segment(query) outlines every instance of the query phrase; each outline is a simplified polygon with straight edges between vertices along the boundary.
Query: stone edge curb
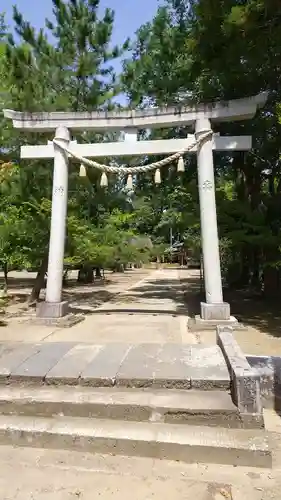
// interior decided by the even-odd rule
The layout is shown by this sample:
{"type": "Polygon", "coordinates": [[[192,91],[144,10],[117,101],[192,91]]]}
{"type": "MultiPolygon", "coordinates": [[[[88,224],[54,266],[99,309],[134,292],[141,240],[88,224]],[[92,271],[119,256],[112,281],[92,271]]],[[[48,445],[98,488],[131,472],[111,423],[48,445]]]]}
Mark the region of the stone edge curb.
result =
{"type": "Polygon", "coordinates": [[[242,420],[247,427],[253,419],[261,426],[259,427],[264,427],[263,411],[261,399],[260,376],[257,370],[251,367],[246,357],[233,336],[233,328],[225,326],[217,326],[217,344],[221,349],[230,373],[231,381],[231,390],[233,402],[238,408],[242,420]]]}
{"type": "Polygon", "coordinates": [[[251,367],[255,369],[259,373],[260,377],[261,395],[263,406],[265,408],[273,409],[279,412],[281,411],[281,357],[277,356],[273,356],[251,355],[247,354],[246,357],[251,367]]]}

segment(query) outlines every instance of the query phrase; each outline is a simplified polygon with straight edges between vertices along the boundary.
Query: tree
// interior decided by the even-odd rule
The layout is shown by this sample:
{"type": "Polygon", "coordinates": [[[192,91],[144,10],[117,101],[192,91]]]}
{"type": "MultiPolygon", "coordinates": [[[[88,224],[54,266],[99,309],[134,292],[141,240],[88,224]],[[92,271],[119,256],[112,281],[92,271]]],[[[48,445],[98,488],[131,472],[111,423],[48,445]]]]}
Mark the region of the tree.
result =
{"type": "Polygon", "coordinates": [[[243,225],[243,231],[236,232],[236,239],[231,238],[232,246],[240,249],[240,259],[243,263],[240,276],[246,285],[250,283],[255,284],[261,283],[260,278],[263,274],[263,285],[266,293],[274,295],[279,287],[279,276],[278,263],[280,259],[280,217],[278,212],[280,204],[280,128],[277,124],[276,105],[280,91],[280,33],[280,5],[275,1],[266,2],[254,1],[248,2],[226,1],[216,4],[215,11],[211,10],[215,4],[203,0],[193,5],[193,11],[196,18],[192,27],[193,39],[191,49],[193,62],[191,70],[192,78],[197,82],[195,88],[198,99],[210,100],[216,97],[227,99],[269,90],[269,99],[266,107],[253,121],[241,126],[232,124],[227,128],[230,133],[240,132],[253,134],[254,140],[254,150],[248,155],[239,154],[233,158],[231,175],[234,194],[232,205],[238,200],[240,206],[244,208],[243,214],[248,214],[247,226],[243,225]],[[258,230],[257,234],[256,220],[260,220],[258,230]],[[262,39],[266,40],[265,45],[261,43],[262,39]]]}
{"type": "MultiPolygon", "coordinates": [[[[281,9],[278,1],[252,1],[224,0],[220,2],[205,0],[166,0],[165,6],[160,8],[152,22],[140,28],[137,34],[130,60],[125,61],[123,79],[124,88],[132,102],[144,107],[148,104],[182,104],[201,101],[208,102],[218,99],[228,99],[252,95],[261,91],[269,90],[269,98],[266,106],[252,122],[225,124],[221,127],[216,126],[215,131],[227,134],[252,134],[255,148],[248,154],[216,155],[217,196],[219,225],[223,255],[223,271],[227,283],[231,283],[230,275],[236,278],[236,284],[262,286],[267,294],[275,294],[279,286],[280,238],[280,127],[277,120],[276,106],[280,98],[280,44],[281,26],[280,21],[281,9]]],[[[195,237],[199,241],[196,194],[194,195],[192,212],[194,223],[187,223],[184,233],[189,241],[195,237]]],[[[191,176],[184,176],[183,181],[186,187],[195,181],[195,168],[191,176]]],[[[189,130],[174,130],[177,137],[189,130]]],[[[171,192],[175,187],[175,180],[171,180],[171,192]]],[[[164,219],[170,214],[176,219],[168,209],[164,219]]],[[[186,165],[192,170],[192,161],[186,165]]]]}
{"type": "MultiPolygon", "coordinates": [[[[6,94],[2,106],[31,111],[110,109],[113,105],[113,98],[120,91],[113,68],[112,61],[121,55],[128,42],[122,47],[110,47],[115,13],[110,9],[106,9],[103,16],[98,16],[99,0],[78,0],[66,2],[61,0],[53,0],[54,22],[46,21],[46,26],[37,32],[14,6],[15,30],[18,36],[17,42],[11,34],[5,42],[4,80],[11,91],[6,94]]],[[[50,213],[50,203],[52,184],[52,174],[49,163],[45,161],[22,162],[18,181],[9,184],[11,189],[2,205],[6,205],[4,221],[10,223],[10,213],[20,215],[20,206],[29,207],[25,215],[32,219],[32,226],[39,228],[31,234],[28,230],[21,243],[29,248],[28,261],[30,266],[38,266],[38,283],[42,285],[46,268],[48,249],[48,240],[50,213]],[[14,200],[14,186],[19,186],[20,194],[14,200]],[[42,225],[42,209],[44,214],[42,225]]],[[[117,194],[115,185],[111,185],[107,195],[97,185],[97,174],[90,171],[88,180],[84,182],[78,179],[76,167],[71,166],[69,184],[70,197],[69,202],[69,221],[74,216],[78,227],[85,227],[85,219],[92,230],[99,225],[101,216],[107,211],[124,204],[124,196],[117,194]]],[[[19,145],[25,142],[31,143],[46,142],[46,135],[32,134],[28,137],[16,132],[6,120],[3,125],[7,135],[3,140],[5,155],[15,163],[19,162],[18,153],[19,145]]],[[[15,251],[8,229],[2,232],[3,247],[8,248],[13,262],[19,262],[11,256],[15,251]]],[[[76,139],[83,141],[104,141],[103,135],[83,133],[76,139]]],[[[66,252],[68,256],[73,249],[67,247],[74,238],[71,232],[73,225],[68,226],[68,235],[66,252]]],[[[39,286],[31,295],[37,299],[39,286]]],[[[75,251],[81,252],[77,244],[75,251]]],[[[88,231],[84,238],[86,244],[88,231]]]]}
{"type": "Polygon", "coordinates": [[[123,85],[132,105],[147,105],[152,104],[161,105],[181,102],[181,92],[185,93],[190,78],[188,65],[182,65],[181,56],[185,49],[187,32],[186,27],[189,9],[187,0],[166,1],[164,6],[159,7],[158,11],[153,20],[140,27],[136,34],[136,39],[131,48],[131,58],[125,59],[122,77],[123,85]]]}

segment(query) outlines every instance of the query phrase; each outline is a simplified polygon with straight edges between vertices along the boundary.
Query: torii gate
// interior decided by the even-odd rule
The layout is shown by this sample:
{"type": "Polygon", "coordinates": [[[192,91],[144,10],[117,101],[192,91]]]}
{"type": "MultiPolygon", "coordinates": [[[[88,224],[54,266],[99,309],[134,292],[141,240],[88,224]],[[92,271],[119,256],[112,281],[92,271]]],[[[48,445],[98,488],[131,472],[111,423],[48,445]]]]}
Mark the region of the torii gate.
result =
{"type": "Polygon", "coordinates": [[[68,313],[68,304],[62,301],[62,284],[68,190],[68,152],[75,157],[95,157],[172,154],[188,148],[192,152],[197,152],[201,228],[206,302],[201,303],[201,322],[228,323],[236,320],[230,314],[230,305],[223,301],[217,222],[213,157],[213,150],[224,151],[246,151],[252,149],[252,136],[221,137],[217,134],[211,135],[211,122],[235,121],[253,118],[257,110],[265,104],[268,93],[262,93],[254,97],[181,108],[156,108],[107,112],[89,112],[84,113],[74,112],[24,113],[11,110],[4,110],[5,117],[11,118],[16,129],[28,131],[48,132],[55,130],[55,141],[44,145],[21,147],[21,159],[47,159],[54,158],[54,166],[51,221],[46,300],[38,305],[37,316],[44,318],[60,318],[68,313]],[[147,129],[184,126],[195,124],[195,134],[182,139],[138,141],[137,135],[138,129],[147,129]],[[70,130],[125,131],[124,142],[89,144],[78,144],[70,139],[70,130]]]}

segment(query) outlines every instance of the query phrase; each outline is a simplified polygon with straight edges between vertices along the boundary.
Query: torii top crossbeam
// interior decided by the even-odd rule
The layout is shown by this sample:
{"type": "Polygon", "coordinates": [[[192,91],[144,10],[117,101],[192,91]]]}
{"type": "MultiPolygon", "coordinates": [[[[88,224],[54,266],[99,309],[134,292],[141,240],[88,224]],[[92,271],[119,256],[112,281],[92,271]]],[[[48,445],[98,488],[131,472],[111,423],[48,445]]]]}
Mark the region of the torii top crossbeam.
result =
{"type": "Polygon", "coordinates": [[[47,131],[54,130],[59,126],[65,126],[72,130],[107,130],[116,131],[131,128],[137,129],[158,128],[189,125],[202,117],[218,122],[250,119],[254,116],[258,108],[262,107],[265,103],[268,95],[265,91],[255,96],[247,98],[225,101],[219,101],[209,104],[202,104],[191,106],[185,106],[178,108],[152,108],[140,110],[119,110],[108,112],[103,111],[91,112],[65,112],[35,113],[21,112],[5,109],[4,116],[13,120],[13,124],[14,128],[29,131],[47,131]]]}

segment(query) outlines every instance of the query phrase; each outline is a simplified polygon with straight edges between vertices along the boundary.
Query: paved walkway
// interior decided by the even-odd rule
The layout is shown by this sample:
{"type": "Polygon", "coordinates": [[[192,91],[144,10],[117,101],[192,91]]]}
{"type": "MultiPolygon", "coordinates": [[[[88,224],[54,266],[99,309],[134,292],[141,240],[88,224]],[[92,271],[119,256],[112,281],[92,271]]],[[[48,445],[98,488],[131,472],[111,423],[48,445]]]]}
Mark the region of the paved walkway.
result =
{"type": "MultiPolygon", "coordinates": [[[[68,287],[64,291],[64,298],[68,300],[74,309],[85,314],[85,321],[70,328],[59,328],[48,326],[39,326],[28,322],[22,323],[23,318],[14,318],[9,320],[9,325],[0,329],[0,342],[66,342],[103,344],[115,342],[136,344],[143,343],[176,343],[214,345],[216,341],[216,331],[201,331],[192,333],[187,329],[188,311],[188,303],[184,302],[183,291],[198,291],[198,283],[199,277],[197,271],[184,269],[166,269],[154,271],[142,270],[128,271],[122,275],[114,275],[113,281],[105,286],[68,287]]],[[[235,331],[234,336],[245,354],[268,355],[281,356],[281,338],[269,329],[265,331],[249,325],[244,329],[235,331]]],[[[28,290],[22,290],[25,294],[28,290]]],[[[19,278],[14,277],[17,282],[19,278]]],[[[191,315],[195,313],[192,309],[191,315]]]]}
{"type": "Polygon", "coordinates": [[[85,321],[67,330],[54,332],[46,341],[72,341],[101,343],[116,342],[130,343],[134,344],[152,342],[174,342],[179,343],[192,341],[187,334],[187,308],[184,302],[184,290],[179,279],[179,270],[157,270],[152,273],[110,301],[105,303],[95,310],[93,314],[86,317],[85,321]]]}
{"type": "Polygon", "coordinates": [[[180,281],[179,272],[188,274],[187,270],[182,271],[169,269],[146,272],[139,281],[128,288],[128,281],[111,291],[110,300],[96,307],[89,305],[89,300],[81,300],[70,303],[77,311],[84,312],[86,316],[84,321],[70,328],[60,328],[34,325],[25,323],[21,324],[15,320],[8,327],[0,328],[0,342],[6,341],[13,342],[72,342],[102,344],[116,342],[136,344],[141,343],[196,343],[195,335],[187,333],[187,308],[184,302],[184,288],[180,281]]]}

